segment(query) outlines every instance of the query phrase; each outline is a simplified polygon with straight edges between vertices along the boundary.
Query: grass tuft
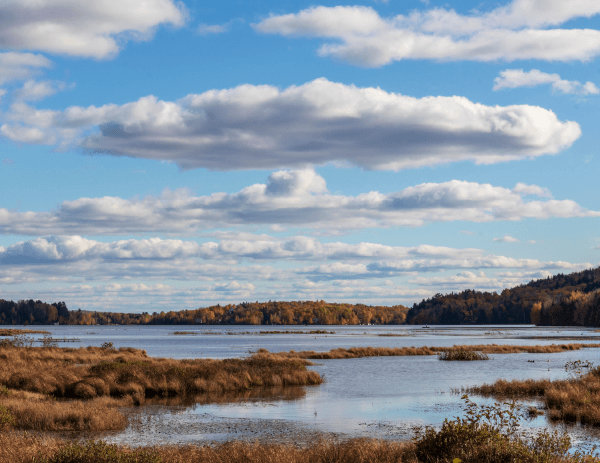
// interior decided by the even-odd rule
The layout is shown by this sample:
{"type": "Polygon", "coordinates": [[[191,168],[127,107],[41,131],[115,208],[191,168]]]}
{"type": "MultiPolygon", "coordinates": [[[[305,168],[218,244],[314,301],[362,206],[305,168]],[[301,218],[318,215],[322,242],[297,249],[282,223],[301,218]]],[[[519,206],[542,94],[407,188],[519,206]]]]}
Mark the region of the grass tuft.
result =
{"type": "Polygon", "coordinates": [[[469,350],[460,349],[458,350],[452,350],[438,353],[439,360],[448,361],[468,361],[489,360],[489,356],[485,353],[469,350]]]}

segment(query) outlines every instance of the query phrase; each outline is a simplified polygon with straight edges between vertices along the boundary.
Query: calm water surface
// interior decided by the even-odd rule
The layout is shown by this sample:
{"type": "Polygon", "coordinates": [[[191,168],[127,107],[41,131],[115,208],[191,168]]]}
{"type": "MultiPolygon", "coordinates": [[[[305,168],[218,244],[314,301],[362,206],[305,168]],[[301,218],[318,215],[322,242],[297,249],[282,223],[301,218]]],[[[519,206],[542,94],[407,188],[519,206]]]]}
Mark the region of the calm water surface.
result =
{"type": "MultiPolygon", "coordinates": [[[[566,378],[564,367],[566,361],[580,359],[600,364],[598,348],[554,354],[518,354],[490,355],[491,361],[467,362],[441,362],[434,356],[402,357],[379,357],[337,360],[321,360],[312,368],[327,379],[324,384],[288,392],[276,391],[248,397],[224,399],[222,403],[175,405],[151,405],[132,411],[146,426],[132,426],[124,432],[105,436],[110,440],[129,443],[194,442],[244,437],[231,430],[242,423],[258,423],[257,427],[273,428],[297,427],[349,436],[396,438],[410,438],[413,425],[439,425],[446,419],[464,414],[460,394],[452,394],[450,389],[491,382],[497,379],[566,378]],[[222,421],[223,426],[213,426],[222,421]]],[[[77,338],[82,341],[71,345],[96,346],[108,341],[119,347],[133,347],[147,350],[149,356],[177,358],[220,358],[243,357],[262,347],[272,352],[295,350],[327,351],[334,348],[364,347],[449,346],[456,344],[513,344],[526,345],[580,342],[597,342],[600,334],[591,329],[502,326],[467,327],[437,326],[427,329],[411,326],[292,327],[120,326],[53,326],[40,328],[50,331],[54,337],[77,338]],[[332,331],[336,334],[297,334],[317,329],[332,331]],[[261,334],[266,331],[295,331],[296,334],[261,334]],[[195,335],[174,335],[174,331],[193,331],[195,335]]],[[[569,431],[577,442],[597,436],[580,427],[569,427],[569,431]]],[[[532,429],[548,425],[544,416],[527,423],[532,429]]],[[[474,402],[490,404],[492,400],[473,397],[474,402]]]]}

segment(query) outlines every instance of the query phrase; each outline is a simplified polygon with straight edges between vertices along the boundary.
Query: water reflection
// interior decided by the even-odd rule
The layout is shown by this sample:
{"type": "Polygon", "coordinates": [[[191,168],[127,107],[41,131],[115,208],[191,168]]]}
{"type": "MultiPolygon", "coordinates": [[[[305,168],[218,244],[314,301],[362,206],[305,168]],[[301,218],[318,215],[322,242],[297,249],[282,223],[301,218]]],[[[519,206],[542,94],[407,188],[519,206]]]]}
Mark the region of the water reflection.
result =
{"type": "Polygon", "coordinates": [[[301,387],[273,387],[264,389],[252,389],[243,391],[219,393],[206,393],[183,397],[154,397],[145,401],[144,406],[154,406],[158,405],[166,407],[195,408],[199,406],[210,404],[213,405],[254,404],[258,406],[267,404],[272,405],[282,402],[300,400],[306,396],[306,389],[301,387]]]}

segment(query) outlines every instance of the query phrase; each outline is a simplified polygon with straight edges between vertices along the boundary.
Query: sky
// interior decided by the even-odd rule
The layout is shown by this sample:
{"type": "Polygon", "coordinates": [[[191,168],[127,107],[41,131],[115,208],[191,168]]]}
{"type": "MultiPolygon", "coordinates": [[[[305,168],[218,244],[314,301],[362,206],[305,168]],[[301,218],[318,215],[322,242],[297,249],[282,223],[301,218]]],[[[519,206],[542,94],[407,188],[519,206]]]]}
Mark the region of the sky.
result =
{"type": "Polygon", "coordinates": [[[0,2],[0,299],[65,301],[70,309],[148,313],[247,301],[308,300],[408,306],[439,293],[467,290],[498,291],[537,279],[600,265],[600,127],[600,1],[520,0],[505,1],[367,0],[357,3],[254,0],[209,2],[197,0],[4,0],[0,2]]]}

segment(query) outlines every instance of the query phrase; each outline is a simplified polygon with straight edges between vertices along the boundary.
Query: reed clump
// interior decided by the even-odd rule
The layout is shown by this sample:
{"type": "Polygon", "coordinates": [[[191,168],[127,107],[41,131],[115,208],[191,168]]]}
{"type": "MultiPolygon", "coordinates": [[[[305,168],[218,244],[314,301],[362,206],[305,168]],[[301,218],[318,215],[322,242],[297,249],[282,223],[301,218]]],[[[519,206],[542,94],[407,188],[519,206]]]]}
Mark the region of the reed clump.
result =
{"type": "Polygon", "coordinates": [[[489,360],[489,356],[484,353],[476,351],[463,349],[453,350],[441,352],[438,355],[439,360],[448,361],[470,361],[489,360]]]}
{"type": "Polygon", "coordinates": [[[573,363],[582,365],[580,361],[567,363],[567,371],[572,370],[571,378],[551,381],[547,379],[535,380],[515,380],[511,381],[499,380],[492,384],[463,388],[463,392],[474,393],[485,396],[510,397],[537,397],[542,400],[548,412],[549,419],[567,422],[577,422],[600,427],[600,368],[591,368],[590,364],[582,369],[580,368],[573,373],[572,369],[573,363]]]}
{"type": "MultiPolygon", "coordinates": [[[[397,348],[377,347],[367,347],[337,348],[327,352],[303,351],[298,352],[294,351],[287,352],[271,353],[270,355],[279,358],[324,359],[342,359],[384,356],[405,356],[438,355],[444,352],[476,351],[482,354],[541,353],[546,354],[577,350],[584,348],[600,347],[600,344],[593,344],[571,343],[572,344],[526,346],[522,345],[499,345],[495,344],[477,345],[455,345],[451,347],[401,347],[397,348]]],[[[257,352],[268,353],[263,348],[257,352]]]]}

